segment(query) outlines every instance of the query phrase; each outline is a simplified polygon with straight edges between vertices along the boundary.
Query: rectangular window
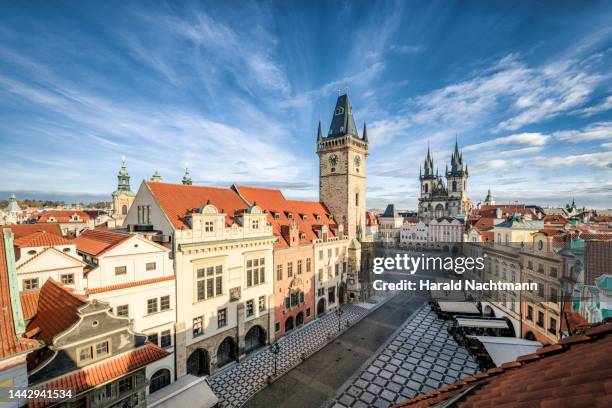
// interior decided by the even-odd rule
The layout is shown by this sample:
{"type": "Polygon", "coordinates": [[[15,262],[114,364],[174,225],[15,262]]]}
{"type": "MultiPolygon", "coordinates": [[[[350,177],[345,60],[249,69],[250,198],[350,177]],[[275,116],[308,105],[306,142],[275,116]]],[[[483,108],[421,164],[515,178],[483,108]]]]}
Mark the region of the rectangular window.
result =
{"type": "Polygon", "coordinates": [[[533,321],[533,307],[531,306],[527,306],[527,314],[526,318],[531,321],[533,321]]]}
{"type": "Polygon", "coordinates": [[[343,264],[343,273],[347,273],[348,271],[348,265],[346,261],[344,261],[343,264]]]}
{"type": "Polygon", "coordinates": [[[557,302],[558,300],[558,292],[556,288],[552,287],[550,289],[550,301],[553,302],[557,302]]]}
{"type": "Polygon", "coordinates": [[[74,274],[70,273],[72,274],[62,274],[60,277],[61,282],[66,285],[69,285],[74,284],[74,274]]]}
{"type": "Polygon", "coordinates": [[[164,348],[170,347],[171,345],[171,332],[170,330],[166,330],[161,332],[161,342],[160,346],[164,348]]]}
{"type": "Polygon", "coordinates": [[[335,287],[332,287],[328,288],[328,303],[331,304],[335,303],[335,287]]]}
{"type": "Polygon", "coordinates": [[[533,263],[532,261],[528,261],[527,265],[527,269],[532,270],[533,270],[533,263]]]}
{"type": "Polygon", "coordinates": [[[160,310],[164,311],[165,310],[169,310],[170,308],[170,296],[168,295],[166,296],[162,296],[160,299],[160,310]]]}
{"type": "Polygon", "coordinates": [[[297,274],[302,274],[302,260],[298,260],[297,263],[297,274]]]}
{"type": "Polygon", "coordinates": [[[297,307],[299,304],[299,294],[296,292],[290,294],[290,299],[291,307],[297,307]]]}
{"type": "Polygon", "coordinates": [[[159,346],[158,338],[158,334],[157,333],[153,333],[153,334],[148,335],[148,337],[147,337],[149,342],[154,344],[158,346],[159,346]]]}
{"type": "Polygon", "coordinates": [[[127,272],[126,266],[117,266],[119,267],[115,267],[115,274],[116,276],[125,275],[127,272]]]}
{"type": "Polygon", "coordinates": [[[126,392],[132,390],[133,386],[133,383],[132,376],[130,376],[119,380],[118,387],[120,395],[121,394],[126,392]]]}
{"type": "Polygon", "coordinates": [[[358,191],[355,195],[355,206],[358,207],[359,207],[359,195],[358,191]]]}
{"type": "Polygon", "coordinates": [[[259,312],[262,312],[266,310],[266,307],[265,296],[260,296],[258,301],[259,305],[259,312]]]}
{"type": "Polygon", "coordinates": [[[320,268],[318,273],[318,277],[319,281],[322,281],[324,276],[324,272],[322,268],[320,268]]]}
{"type": "Polygon", "coordinates": [[[146,263],[146,271],[152,271],[156,270],[156,263],[154,262],[148,262],[150,263],[146,263]]]}
{"type": "Polygon", "coordinates": [[[293,275],[293,262],[288,262],[287,267],[287,275],[288,277],[292,277],[293,275]]]}
{"type": "Polygon", "coordinates": [[[129,305],[120,305],[116,307],[117,316],[125,317],[128,317],[129,315],[129,305]]]}
{"type": "Polygon", "coordinates": [[[538,311],[538,316],[537,325],[543,328],[544,326],[544,313],[540,311],[538,311]]]}
{"type": "Polygon", "coordinates": [[[306,317],[309,317],[311,313],[311,309],[309,308],[307,308],[306,311],[306,317]]]}
{"type": "Polygon", "coordinates": [[[108,341],[103,341],[103,342],[96,344],[96,358],[101,357],[102,357],[108,354],[109,350],[108,343],[108,341]]]}
{"type": "Polygon", "coordinates": [[[90,346],[83,348],[79,350],[79,362],[83,362],[88,361],[93,359],[93,348],[90,346]]]}
{"type": "Polygon", "coordinates": [[[205,229],[204,227],[205,232],[214,232],[214,221],[205,221],[204,226],[205,224],[205,229]]]}
{"type": "Polygon", "coordinates": [[[196,274],[196,296],[198,301],[211,298],[223,294],[223,278],[222,280],[223,269],[223,265],[216,265],[197,269],[196,274]]]}
{"type": "Polygon", "coordinates": [[[225,307],[224,309],[220,309],[218,312],[218,329],[227,325],[227,310],[225,307]]]}
{"type": "Polygon", "coordinates": [[[203,334],[203,316],[199,316],[193,319],[193,337],[196,337],[202,334],[203,334]]]}
{"type": "Polygon", "coordinates": [[[544,285],[543,283],[539,283],[538,286],[538,296],[542,298],[546,297],[545,296],[544,285]]]}
{"type": "Polygon", "coordinates": [[[223,287],[222,276],[217,276],[215,279],[215,296],[221,295],[223,290],[223,287]]]}
{"type": "Polygon", "coordinates": [[[282,280],[283,278],[283,268],[282,264],[278,264],[276,268],[276,277],[278,281],[282,280]]]}
{"type": "Polygon", "coordinates": [[[39,288],[39,282],[38,278],[34,278],[32,279],[25,279],[23,282],[23,289],[26,290],[35,290],[39,288]]]}
{"type": "Polygon", "coordinates": [[[143,225],[149,225],[150,223],[150,206],[148,205],[140,205],[137,207],[138,211],[138,224],[143,225]]]}
{"type": "Polygon", "coordinates": [[[322,260],[324,255],[324,254],[323,250],[319,250],[319,260],[322,260]]]}
{"type": "Polygon", "coordinates": [[[258,229],[259,227],[259,221],[257,220],[253,220],[252,223],[252,229],[258,229]]]}
{"type": "Polygon", "coordinates": [[[275,330],[276,332],[280,331],[280,324],[281,323],[277,322],[275,324],[275,330]]]}
{"type": "Polygon", "coordinates": [[[338,276],[339,274],[339,264],[337,263],[334,265],[335,269],[334,267],[335,271],[335,276],[338,276]]]}
{"type": "Polygon", "coordinates": [[[247,266],[246,270],[247,274],[247,287],[265,283],[265,258],[255,258],[257,259],[247,260],[247,266]]]}
{"type": "Polygon", "coordinates": [[[311,272],[311,258],[307,258],[306,261],[306,273],[311,272]]]}
{"type": "Polygon", "coordinates": [[[557,331],[557,320],[551,317],[549,321],[549,332],[555,335],[556,335],[557,331]]]}
{"type": "Polygon", "coordinates": [[[299,295],[299,300],[300,304],[303,304],[304,302],[304,292],[301,292],[300,290],[299,295]]]}
{"type": "Polygon", "coordinates": [[[158,310],[158,300],[157,298],[147,299],[147,313],[149,314],[156,313],[158,310]]]}
{"type": "Polygon", "coordinates": [[[249,317],[253,316],[254,314],[254,301],[252,300],[248,300],[246,303],[246,316],[249,317]]]}
{"type": "Polygon", "coordinates": [[[557,277],[558,271],[556,267],[551,267],[550,270],[549,275],[552,277],[557,277]]]}

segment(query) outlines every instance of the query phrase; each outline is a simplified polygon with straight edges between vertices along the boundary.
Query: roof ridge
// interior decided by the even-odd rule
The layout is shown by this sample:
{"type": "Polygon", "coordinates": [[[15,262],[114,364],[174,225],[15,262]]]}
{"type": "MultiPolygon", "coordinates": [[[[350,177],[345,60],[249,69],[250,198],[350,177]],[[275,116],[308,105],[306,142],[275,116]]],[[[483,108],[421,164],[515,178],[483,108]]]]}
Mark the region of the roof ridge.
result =
{"type": "MultiPolygon", "coordinates": [[[[495,367],[483,372],[459,380],[454,383],[403,402],[392,406],[392,408],[400,408],[409,406],[421,401],[431,399],[435,397],[440,396],[450,391],[461,390],[464,386],[505,373],[516,368],[520,368],[528,365],[545,357],[566,352],[572,349],[575,345],[602,339],[612,332],[612,322],[602,322],[597,324],[585,325],[584,333],[578,333],[560,340],[555,344],[538,348],[536,352],[531,354],[520,356],[514,361],[504,363],[499,367],[495,367]]],[[[436,404],[456,394],[453,392],[444,398],[435,401],[436,404]]]]}

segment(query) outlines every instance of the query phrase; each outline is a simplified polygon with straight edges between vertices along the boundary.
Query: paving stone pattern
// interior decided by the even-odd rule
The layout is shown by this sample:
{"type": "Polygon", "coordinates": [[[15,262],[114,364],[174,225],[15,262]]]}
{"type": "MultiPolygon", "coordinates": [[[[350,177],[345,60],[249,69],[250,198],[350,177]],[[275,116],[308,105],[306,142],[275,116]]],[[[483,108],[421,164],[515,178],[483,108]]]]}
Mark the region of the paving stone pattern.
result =
{"type": "Polygon", "coordinates": [[[424,305],[408,319],[392,340],[388,342],[361,372],[346,384],[337,394],[334,401],[325,405],[338,408],[388,407],[393,404],[453,383],[459,379],[475,374],[479,371],[476,361],[466,349],[458,345],[447,331],[450,321],[439,320],[428,304],[424,305]]]}
{"type": "MultiPolygon", "coordinates": [[[[240,407],[251,397],[266,386],[268,376],[273,374],[274,366],[274,357],[268,346],[242,361],[212,375],[209,379],[210,386],[219,399],[222,407],[240,407]]],[[[327,344],[339,335],[338,328],[338,317],[333,311],[317,320],[279,339],[280,350],[277,356],[277,376],[281,375],[302,362],[302,358],[306,358],[327,344]]],[[[343,332],[347,327],[347,321],[352,325],[375,309],[350,304],[341,308],[344,312],[341,317],[341,327],[343,332]]],[[[393,294],[375,295],[374,298],[378,305],[382,304],[391,298],[393,294]]]]}

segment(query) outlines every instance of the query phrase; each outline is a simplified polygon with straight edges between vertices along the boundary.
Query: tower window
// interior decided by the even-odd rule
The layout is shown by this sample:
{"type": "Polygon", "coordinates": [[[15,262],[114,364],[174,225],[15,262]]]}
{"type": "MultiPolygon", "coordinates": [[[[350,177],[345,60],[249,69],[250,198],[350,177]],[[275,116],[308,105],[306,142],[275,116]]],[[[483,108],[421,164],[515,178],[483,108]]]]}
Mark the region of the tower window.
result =
{"type": "Polygon", "coordinates": [[[359,194],[358,191],[355,195],[355,206],[359,206],[359,194]]]}
{"type": "Polygon", "coordinates": [[[457,182],[455,181],[453,181],[452,185],[452,189],[453,191],[457,191],[457,182]]]}

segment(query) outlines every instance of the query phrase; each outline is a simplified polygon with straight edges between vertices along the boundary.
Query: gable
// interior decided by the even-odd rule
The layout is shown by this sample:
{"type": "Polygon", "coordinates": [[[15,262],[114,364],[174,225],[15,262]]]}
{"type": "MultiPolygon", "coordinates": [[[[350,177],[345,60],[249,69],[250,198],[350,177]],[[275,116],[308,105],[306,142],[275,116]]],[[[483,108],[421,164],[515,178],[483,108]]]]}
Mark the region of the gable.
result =
{"type": "Polygon", "coordinates": [[[17,269],[18,273],[25,273],[61,269],[80,267],[81,268],[86,264],[80,260],[51,247],[52,248],[47,248],[33,257],[21,264],[17,265],[17,269]]]}
{"type": "Polygon", "coordinates": [[[169,252],[170,250],[147,239],[134,234],[130,239],[128,239],[113,247],[104,253],[101,258],[113,256],[133,255],[144,254],[155,252],[160,253],[165,252],[169,252]]]}

